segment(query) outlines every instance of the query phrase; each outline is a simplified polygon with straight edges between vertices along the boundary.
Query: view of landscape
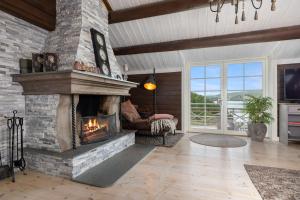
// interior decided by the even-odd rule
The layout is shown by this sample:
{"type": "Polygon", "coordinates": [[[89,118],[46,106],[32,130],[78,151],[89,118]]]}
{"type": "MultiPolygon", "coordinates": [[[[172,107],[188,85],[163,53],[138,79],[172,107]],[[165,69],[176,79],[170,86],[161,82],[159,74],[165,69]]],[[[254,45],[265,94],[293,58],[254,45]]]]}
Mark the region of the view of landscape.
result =
{"type": "Polygon", "coordinates": [[[263,62],[251,62],[249,63],[237,63],[225,65],[226,66],[221,65],[193,66],[191,70],[191,125],[195,127],[209,129],[215,129],[222,130],[221,119],[227,119],[223,129],[235,131],[246,131],[248,119],[244,112],[244,101],[247,95],[251,95],[258,96],[263,94],[263,62]]]}

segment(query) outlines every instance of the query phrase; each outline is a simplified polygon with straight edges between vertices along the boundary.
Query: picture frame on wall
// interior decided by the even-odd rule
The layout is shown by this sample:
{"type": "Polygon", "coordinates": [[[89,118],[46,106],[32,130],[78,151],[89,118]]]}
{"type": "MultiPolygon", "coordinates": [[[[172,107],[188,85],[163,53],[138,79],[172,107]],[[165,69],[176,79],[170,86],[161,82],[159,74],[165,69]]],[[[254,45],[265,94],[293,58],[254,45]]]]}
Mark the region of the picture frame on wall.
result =
{"type": "Polygon", "coordinates": [[[57,71],[58,69],[58,55],[54,53],[45,53],[44,56],[44,67],[46,72],[57,71]]]}
{"type": "Polygon", "coordinates": [[[44,54],[34,53],[32,55],[32,72],[36,73],[37,72],[43,72],[44,62],[44,54]]]}
{"type": "Polygon", "coordinates": [[[92,28],[90,30],[91,34],[94,52],[96,65],[100,69],[100,73],[107,76],[111,77],[112,75],[110,67],[110,65],[107,50],[105,38],[103,34],[96,30],[92,28]]]}

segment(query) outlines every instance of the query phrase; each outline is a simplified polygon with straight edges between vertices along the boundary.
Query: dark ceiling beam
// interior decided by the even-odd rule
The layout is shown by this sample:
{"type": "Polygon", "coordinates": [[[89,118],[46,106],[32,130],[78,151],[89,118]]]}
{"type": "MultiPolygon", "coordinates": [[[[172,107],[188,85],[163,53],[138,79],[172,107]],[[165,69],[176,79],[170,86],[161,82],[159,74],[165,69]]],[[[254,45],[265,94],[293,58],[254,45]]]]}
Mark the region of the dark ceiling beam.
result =
{"type": "Polygon", "coordinates": [[[215,47],[236,45],[266,42],[278,41],[285,40],[300,39],[300,25],[287,27],[277,28],[247,32],[232,34],[191,39],[178,40],[159,43],[146,44],[133,46],[113,48],[115,55],[125,55],[147,53],[162,52],[171,51],[202,48],[215,47]]]}
{"type": "Polygon", "coordinates": [[[156,16],[174,13],[188,10],[202,7],[206,7],[209,6],[208,0],[163,0],[165,1],[161,1],[153,3],[125,9],[113,11],[109,13],[109,22],[110,24],[122,22],[139,19],[156,16]]]}
{"type": "Polygon", "coordinates": [[[102,0],[102,1],[109,12],[112,12],[113,10],[108,0],[102,0]]]}
{"type": "Polygon", "coordinates": [[[2,10],[12,15],[22,19],[30,23],[40,27],[47,30],[52,31],[55,29],[56,17],[56,0],[0,0],[0,10],[2,10]]]}

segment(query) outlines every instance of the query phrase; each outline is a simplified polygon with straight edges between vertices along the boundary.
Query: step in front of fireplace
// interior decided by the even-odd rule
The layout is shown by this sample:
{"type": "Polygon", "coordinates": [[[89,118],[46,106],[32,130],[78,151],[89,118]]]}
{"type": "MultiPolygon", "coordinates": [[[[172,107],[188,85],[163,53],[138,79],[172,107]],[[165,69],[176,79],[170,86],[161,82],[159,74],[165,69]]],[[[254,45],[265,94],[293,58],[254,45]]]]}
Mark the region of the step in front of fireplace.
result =
{"type": "Polygon", "coordinates": [[[70,150],[62,153],[56,152],[46,151],[48,150],[28,149],[30,148],[25,149],[25,159],[26,159],[28,168],[50,175],[63,177],[70,178],[76,177],[118,153],[131,146],[135,144],[135,131],[127,131],[113,137],[107,141],[80,146],[77,150],[70,150]]]}
{"type": "Polygon", "coordinates": [[[86,171],[73,179],[73,181],[81,183],[98,187],[108,187],[112,185],[135,165],[151,152],[155,147],[154,145],[147,145],[135,144],[117,154],[110,158],[104,161],[92,168],[86,171]]]}

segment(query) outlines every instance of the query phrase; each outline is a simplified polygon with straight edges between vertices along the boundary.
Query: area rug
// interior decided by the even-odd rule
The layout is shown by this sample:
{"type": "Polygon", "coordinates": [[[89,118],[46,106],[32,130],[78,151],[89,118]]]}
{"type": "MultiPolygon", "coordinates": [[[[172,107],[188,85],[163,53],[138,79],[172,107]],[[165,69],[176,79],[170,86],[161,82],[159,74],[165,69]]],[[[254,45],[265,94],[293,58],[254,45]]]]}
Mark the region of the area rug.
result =
{"type": "Polygon", "coordinates": [[[121,177],[125,174],[135,165],[140,161],[156,147],[152,145],[142,145],[136,144],[131,146],[110,158],[90,169],[78,176],[72,179],[73,181],[81,183],[98,187],[108,187],[112,185],[121,177]]]}
{"type": "Polygon", "coordinates": [[[165,145],[163,145],[163,138],[161,137],[151,137],[147,136],[139,135],[136,134],[135,140],[136,144],[143,144],[159,146],[168,147],[172,147],[177,144],[184,135],[183,133],[176,133],[175,135],[171,134],[168,134],[166,137],[165,145]]]}
{"type": "Polygon", "coordinates": [[[247,172],[251,180],[263,199],[266,200],[300,200],[300,170],[293,170],[277,168],[251,165],[244,165],[247,172]]]}
{"type": "Polygon", "coordinates": [[[193,142],[204,145],[209,146],[226,148],[241,147],[246,145],[247,143],[245,140],[234,136],[225,135],[213,134],[200,134],[192,136],[191,135],[190,140],[193,142]]]}

